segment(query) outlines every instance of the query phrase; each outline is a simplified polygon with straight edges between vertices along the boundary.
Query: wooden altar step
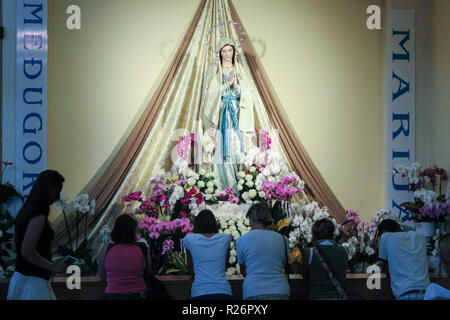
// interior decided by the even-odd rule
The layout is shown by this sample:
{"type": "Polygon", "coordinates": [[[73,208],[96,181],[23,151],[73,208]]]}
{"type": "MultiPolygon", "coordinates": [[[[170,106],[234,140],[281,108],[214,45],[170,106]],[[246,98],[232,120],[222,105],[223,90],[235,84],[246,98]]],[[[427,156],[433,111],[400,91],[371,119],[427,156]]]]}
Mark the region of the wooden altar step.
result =
{"type": "MultiPolygon", "coordinates": [[[[54,277],[52,283],[57,299],[62,300],[99,300],[103,295],[106,284],[98,277],[93,276],[91,277],[82,277],[81,286],[81,290],[68,290],[66,283],[67,277],[54,277]]],[[[347,291],[351,298],[355,300],[389,300],[393,299],[389,281],[385,274],[381,274],[381,289],[377,289],[369,290],[366,284],[370,274],[347,274],[347,291]]],[[[191,276],[172,276],[157,276],[165,285],[169,293],[177,300],[187,300],[190,298],[191,276]]],[[[305,282],[301,275],[290,275],[291,297],[294,300],[299,300],[306,299],[306,287],[305,282]]],[[[243,279],[241,275],[228,276],[228,277],[235,299],[242,299],[242,287],[243,279]]],[[[0,279],[0,300],[6,300],[9,279],[0,279]]],[[[431,275],[432,282],[436,282],[440,280],[439,275],[431,275]]]]}

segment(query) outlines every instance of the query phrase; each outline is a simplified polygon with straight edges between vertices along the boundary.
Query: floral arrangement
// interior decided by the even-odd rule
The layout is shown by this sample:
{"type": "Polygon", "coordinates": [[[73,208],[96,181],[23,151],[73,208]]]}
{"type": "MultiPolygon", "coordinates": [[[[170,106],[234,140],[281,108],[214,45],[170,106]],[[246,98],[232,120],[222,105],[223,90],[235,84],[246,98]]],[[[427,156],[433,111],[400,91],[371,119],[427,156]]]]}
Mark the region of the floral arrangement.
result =
{"type": "Polygon", "coordinates": [[[450,210],[450,196],[447,172],[445,169],[435,166],[427,168],[423,168],[420,164],[416,162],[409,167],[402,165],[394,165],[392,173],[394,174],[399,173],[403,178],[407,178],[409,185],[409,190],[413,192],[414,202],[405,202],[400,205],[411,213],[410,220],[418,222],[443,222],[449,214],[450,210]],[[447,183],[447,189],[444,188],[447,183]],[[444,190],[447,190],[445,195],[444,190]]]}
{"type": "Polygon", "coordinates": [[[86,194],[81,194],[74,197],[71,201],[61,192],[60,195],[60,199],[54,204],[62,209],[65,223],[66,230],[69,240],[68,246],[58,246],[58,252],[63,255],[71,255],[77,259],[74,264],[81,266],[83,274],[95,273],[96,265],[95,261],[90,256],[91,249],[87,248],[88,215],[95,215],[95,209],[96,203],[95,199],[89,200],[89,196],[86,194]],[[76,230],[75,243],[73,243],[72,235],[69,228],[68,215],[76,221],[76,230]],[[84,240],[78,245],[79,237],[79,225],[84,221],[85,226],[84,231],[84,240]]]}
{"type": "Polygon", "coordinates": [[[336,227],[335,236],[339,235],[339,226],[335,219],[330,216],[327,207],[320,208],[318,203],[314,201],[307,204],[304,201],[295,203],[290,206],[289,211],[291,217],[290,221],[290,225],[292,228],[288,235],[290,248],[298,247],[302,249],[308,246],[312,240],[312,234],[311,230],[314,222],[326,218],[330,219],[336,227]]]}
{"type": "MultiPolygon", "coordinates": [[[[15,270],[15,263],[16,255],[12,248],[13,234],[9,231],[14,225],[15,219],[7,209],[5,205],[14,199],[19,199],[23,202],[24,200],[21,194],[17,192],[14,186],[8,182],[0,184],[0,203],[1,207],[0,218],[0,278],[12,276],[15,270]]],[[[14,163],[7,161],[2,161],[2,173],[1,177],[3,182],[4,174],[8,167],[12,167],[14,163]]]]}
{"type": "Polygon", "coordinates": [[[217,221],[219,225],[219,232],[224,233],[230,235],[232,239],[230,247],[230,257],[228,262],[227,275],[234,275],[240,273],[239,265],[237,263],[237,254],[235,246],[235,241],[241,236],[250,231],[249,222],[247,218],[239,218],[231,216],[226,216],[224,217],[218,217],[217,221]]]}
{"type": "Polygon", "coordinates": [[[372,218],[370,222],[362,222],[359,215],[356,211],[350,210],[346,210],[346,221],[338,227],[341,232],[341,239],[339,243],[347,249],[351,268],[355,271],[364,272],[366,261],[370,264],[377,262],[376,244],[375,241],[376,233],[378,226],[382,220],[389,218],[394,219],[390,210],[386,209],[382,209],[376,213],[376,217],[372,218]]]}
{"type": "Polygon", "coordinates": [[[145,242],[149,245],[152,255],[152,262],[153,272],[157,274],[181,273],[185,272],[187,267],[180,259],[179,254],[183,249],[181,245],[181,239],[187,235],[192,233],[193,229],[191,222],[188,218],[177,218],[171,221],[169,216],[161,216],[157,218],[143,214],[135,215],[139,222],[138,226],[140,230],[140,235],[145,242]]]}

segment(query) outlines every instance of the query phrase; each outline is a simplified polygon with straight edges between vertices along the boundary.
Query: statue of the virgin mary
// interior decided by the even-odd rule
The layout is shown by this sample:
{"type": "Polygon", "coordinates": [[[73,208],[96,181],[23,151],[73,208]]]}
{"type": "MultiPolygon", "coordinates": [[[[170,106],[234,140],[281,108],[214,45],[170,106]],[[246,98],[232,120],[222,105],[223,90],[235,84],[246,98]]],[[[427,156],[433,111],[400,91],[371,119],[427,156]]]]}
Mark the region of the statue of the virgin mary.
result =
{"type": "Polygon", "coordinates": [[[218,44],[216,52],[204,78],[203,95],[200,113],[204,131],[215,143],[214,151],[210,154],[204,154],[202,162],[212,166],[219,183],[219,188],[224,189],[228,187],[235,189],[237,182],[236,174],[239,170],[241,155],[246,149],[255,133],[254,114],[254,107],[257,91],[249,74],[241,63],[235,42],[228,38],[221,38],[218,44]]]}

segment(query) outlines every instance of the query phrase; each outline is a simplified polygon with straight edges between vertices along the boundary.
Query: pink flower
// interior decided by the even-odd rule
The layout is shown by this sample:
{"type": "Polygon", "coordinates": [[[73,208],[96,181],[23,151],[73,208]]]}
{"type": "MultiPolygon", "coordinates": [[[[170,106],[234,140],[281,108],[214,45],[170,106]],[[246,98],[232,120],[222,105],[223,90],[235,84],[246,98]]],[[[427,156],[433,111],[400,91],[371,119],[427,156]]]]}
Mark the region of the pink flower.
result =
{"type": "Polygon", "coordinates": [[[141,195],[142,197],[142,191],[138,191],[133,193],[132,193],[126,196],[124,201],[126,202],[135,201],[142,201],[141,195]]]}
{"type": "Polygon", "coordinates": [[[162,252],[163,256],[164,254],[172,252],[174,248],[174,244],[173,240],[169,239],[168,239],[164,241],[162,247],[163,248],[162,252]]]}
{"type": "Polygon", "coordinates": [[[187,218],[187,213],[184,211],[180,211],[180,213],[179,213],[181,217],[185,218],[186,216],[187,218]]]}
{"type": "Polygon", "coordinates": [[[159,238],[160,234],[157,232],[151,232],[150,231],[149,236],[151,239],[155,239],[159,238]]]}

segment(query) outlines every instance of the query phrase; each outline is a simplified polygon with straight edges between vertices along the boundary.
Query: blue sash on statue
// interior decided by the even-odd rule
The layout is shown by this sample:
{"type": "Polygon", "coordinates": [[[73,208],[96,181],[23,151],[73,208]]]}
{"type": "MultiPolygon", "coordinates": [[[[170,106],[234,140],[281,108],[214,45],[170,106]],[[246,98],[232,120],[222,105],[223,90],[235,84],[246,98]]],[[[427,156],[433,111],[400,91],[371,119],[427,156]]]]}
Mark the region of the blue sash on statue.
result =
{"type": "Polygon", "coordinates": [[[226,94],[228,95],[222,96],[223,106],[220,117],[221,121],[220,125],[220,129],[222,134],[223,147],[222,148],[223,154],[223,158],[225,161],[228,155],[229,157],[228,142],[228,136],[227,129],[234,129],[239,137],[241,148],[241,152],[244,152],[243,137],[238,125],[238,120],[237,115],[232,102],[233,100],[238,102],[238,98],[230,94],[226,94]],[[231,123],[229,122],[229,118],[231,118],[231,123]]]}

